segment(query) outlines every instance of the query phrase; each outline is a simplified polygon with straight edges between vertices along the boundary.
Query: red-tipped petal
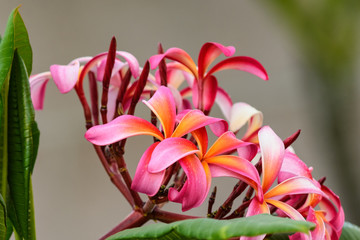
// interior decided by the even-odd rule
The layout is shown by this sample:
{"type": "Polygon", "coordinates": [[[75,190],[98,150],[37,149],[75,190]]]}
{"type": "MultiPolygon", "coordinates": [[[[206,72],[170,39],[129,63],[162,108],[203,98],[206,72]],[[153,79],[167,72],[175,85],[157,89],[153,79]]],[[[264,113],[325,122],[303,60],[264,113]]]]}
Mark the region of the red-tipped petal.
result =
{"type": "Polygon", "coordinates": [[[164,170],[171,165],[181,159],[189,155],[193,155],[200,152],[194,144],[188,140],[183,138],[169,138],[162,140],[152,153],[152,157],[148,167],[148,171],[153,173],[158,172],[164,170]]]}
{"type": "Polygon", "coordinates": [[[266,192],[271,186],[277,177],[281,167],[283,161],[284,155],[284,146],[282,141],[269,126],[264,126],[259,132],[259,136],[260,146],[262,158],[262,171],[263,175],[262,182],[263,191],[266,192]]]}
{"type": "Polygon", "coordinates": [[[151,196],[155,195],[158,191],[162,183],[163,177],[164,179],[165,170],[155,173],[151,173],[147,170],[150,159],[153,152],[158,143],[154,143],[145,151],[140,160],[136,169],[135,175],[131,186],[132,189],[138,192],[144,193],[150,196],[151,196]]]}
{"type": "Polygon", "coordinates": [[[167,58],[171,60],[176,61],[182,64],[190,70],[197,79],[197,69],[196,65],[193,60],[188,53],[183,50],[179,48],[169,48],[164,54],[160,54],[152,56],[149,60],[151,65],[151,68],[154,69],[158,66],[160,62],[163,58],[167,58]]]}
{"type": "Polygon", "coordinates": [[[42,110],[43,108],[43,102],[44,102],[46,86],[51,76],[50,72],[46,72],[39,74],[30,76],[29,80],[31,92],[31,97],[33,105],[35,110],[42,110]]]}
{"type": "Polygon", "coordinates": [[[213,42],[208,42],[203,45],[200,51],[198,59],[199,78],[203,78],[206,71],[210,64],[222,53],[227,57],[231,56],[235,53],[235,49],[232,45],[227,47],[221,44],[213,42]]]}
{"type": "Polygon", "coordinates": [[[170,137],[173,132],[175,124],[176,112],[176,108],[175,101],[170,89],[166,87],[162,86],[155,92],[155,93],[152,98],[151,98],[147,101],[143,101],[152,111],[158,118],[161,123],[164,130],[165,136],[165,138],[170,137]]]}
{"type": "Polygon", "coordinates": [[[284,195],[303,194],[308,194],[313,193],[321,195],[323,195],[323,193],[313,182],[313,181],[305,177],[294,177],[289,179],[288,179],[281,183],[276,186],[267,192],[264,196],[266,199],[284,195]]]}
{"type": "Polygon", "coordinates": [[[264,68],[258,61],[250,57],[242,56],[238,56],[236,57],[232,57],[224,60],[215,65],[206,75],[207,76],[212,74],[218,71],[229,69],[241,70],[242,71],[248,72],[259,77],[264,80],[268,80],[268,76],[265,69],[264,68]]]}
{"type": "Polygon", "coordinates": [[[155,137],[161,140],[164,138],[160,131],[152,124],[145,120],[135,116],[127,115],[123,115],[116,118],[110,122],[106,124],[102,125],[98,125],[91,128],[86,132],[85,137],[87,140],[96,145],[105,145],[113,143],[132,136],[143,135],[150,135],[155,137]]]}
{"type": "Polygon", "coordinates": [[[208,111],[211,110],[212,107],[215,101],[216,96],[217,92],[218,84],[217,80],[214,76],[210,76],[203,80],[203,106],[204,110],[208,111]]]}
{"type": "Polygon", "coordinates": [[[207,180],[206,174],[204,169],[198,158],[194,155],[190,155],[181,159],[179,162],[185,173],[187,177],[186,181],[180,192],[173,188],[169,189],[168,197],[170,201],[182,203],[182,211],[186,211],[196,207],[200,206],[204,200],[206,196],[207,186],[206,182],[207,180]]]}
{"type": "Polygon", "coordinates": [[[172,135],[172,137],[181,137],[188,133],[193,131],[199,128],[210,125],[211,130],[213,131],[215,135],[219,136],[227,130],[227,122],[221,119],[207,116],[201,111],[197,110],[189,110],[179,114],[179,115],[181,119],[179,123],[179,124],[175,130],[172,135]]]}
{"type": "Polygon", "coordinates": [[[77,61],[73,61],[71,64],[67,65],[54,65],[50,66],[50,71],[54,81],[57,87],[62,94],[66,93],[73,89],[78,79],[80,68],[80,63],[77,61]]]}

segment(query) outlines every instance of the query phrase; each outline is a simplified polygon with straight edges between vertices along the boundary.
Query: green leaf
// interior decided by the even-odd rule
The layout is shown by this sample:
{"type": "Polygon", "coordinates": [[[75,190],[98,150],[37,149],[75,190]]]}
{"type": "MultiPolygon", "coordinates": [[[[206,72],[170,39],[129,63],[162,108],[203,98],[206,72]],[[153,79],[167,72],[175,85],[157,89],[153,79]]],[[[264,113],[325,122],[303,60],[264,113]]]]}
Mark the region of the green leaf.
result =
{"type": "Polygon", "coordinates": [[[13,58],[15,49],[17,49],[25,64],[29,76],[32,68],[32,52],[27,31],[24,24],[17,7],[12,12],[9,17],[5,31],[5,32],[0,42],[0,192],[4,197],[7,192],[7,169],[8,165],[7,152],[7,102],[9,82],[13,58]]]}
{"type": "Polygon", "coordinates": [[[28,75],[30,75],[32,68],[32,50],[30,45],[27,31],[25,25],[19,12],[19,6],[12,11],[9,17],[3,38],[1,42],[0,49],[0,87],[8,74],[11,68],[11,64],[15,49],[17,49],[19,54],[25,63],[28,75]]]}
{"type": "Polygon", "coordinates": [[[7,224],[6,220],[7,216],[6,207],[5,202],[1,194],[0,195],[0,239],[5,239],[6,236],[7,224]]]}
{"type": "Polygon", "coordinates": [[[341,240],[360,240],[360,228],[357,226],[348,222],[345,222],[343,227],[342,232],[340,239],[341,240]]]}
{"type": "Polygon", "coordinates": [[[205,218],[180,221],[169,224],[155,224],[142,227],[125,230],[107,238],[107,240],[134,239],[214,239],[227,239],[232,237],[247,236],[255,236],[265,234],[302,232],[307,233],[310,229],[315,227],[315,224],[303,221],[297,221],[286,218],[277,217],[266,214],[262,214],[260,215],[253,216],[246,218],[241,218],[229,220],[218,220],[205,218]]]}
{"type": "MultiPolygon", "coordinates": [[[[34,160],[35,149],[34,145],[38,143],[38,139],[33,139],[39,136],[37,131],[33,132],[34,128],[35,116],[30,94],[30,89],[27,71],[24,63],[16,50],[14,55],[11,73],[8,98],[8,180],[10,192],[10,197],[13,202],[17,219],[21,228],[15,230],[26,239],[35,239],[35,234],[32,202],[31,177],[31,172],[34,160]]],[[[11,219],[13,223],[16,219],[11,219]]]]}

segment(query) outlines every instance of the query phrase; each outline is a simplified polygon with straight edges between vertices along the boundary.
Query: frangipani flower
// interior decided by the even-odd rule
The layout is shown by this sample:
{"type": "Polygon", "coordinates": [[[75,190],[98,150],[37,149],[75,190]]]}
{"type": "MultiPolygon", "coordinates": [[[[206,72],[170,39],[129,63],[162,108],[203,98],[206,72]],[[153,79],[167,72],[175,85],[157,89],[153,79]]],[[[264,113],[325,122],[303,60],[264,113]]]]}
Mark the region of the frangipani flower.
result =
{"type": "Polygon", "coordinates": [[[199,146],[199,150],[193,143],[186,139],[180,138],[168,138],[159,143],[152,153],[151,158],[148,164],[148,171],[152,173],[158,173],[163,171],[176,162],[180,164],[187,176],[185,184],[180,191],[174,188],[170,188],[168,196],[169,200],[175,202],[182,203],[182,210],[186,211],[202,204],[208,194],[211,184],[211,178],[225,176],[234,177],[243,180],[256,190],[260,187],[260,179],[256,169],[249,160],[238,156],[228,155],[222,155],[225,153],[240,148],[246,148],[246,150],[241,152],[248,154],[245,157],[252,159],[257,151],[257,146],[247,143],[237,139],[233,133],[229,131],[222,134],[207,151],[208,139],[205,127],[191,132],[199,146]]]}
{"type": "MultiPolygon", "coordinates": [[[[224,120],[206,116],[200,110],[191,110],[186,113],[176,127],[176,108],[174,99],[169,88],[161,86],[149,101],[143,101],[159,119],[164,135],[159,129],[149,122],[141,118],[130,115],[123,115],[116,118],[107,124],[95,126],[89,129],[85,134],[85,138],[92,143],[98,145],[105,145],[113,143],[132,136],[141,135],[150,135],[161,141],[168,138],[181,139],[186,140],[180,137],[208,125],[212,125],[212,129],[216,135],[220,135],[227,130],[227,124],[224,120]]],[[[156,142],[147,149],[140,160],[133,181],[132,188],[137,191],[145,193],[151,196],[157,193],[161,185],[165,170],[157,173],[151,173],[147,171],[147,166],[150,160],[152,154],[160,143],[156,142]]],[[[200,151],[197,149],[192,149],[192,143],[184,147],[183,151],[191,151],[195,153],[200,151]]]]}
{"type": "MultiPolygon", "coordinates": [[[[303,176],[313,181],[314,185],[320,187],[323,193],[323,197],[315,193],[309,194],[305,202],[298,210],[302,215],[307,216],[306,220],[316,223],[316,228],[311,233],[312,239],[324,239],[328,240],[335,239],[339,239],[344,221],[344,212],[338,196],[327,187],[319,184],[316,180],[314,180],[311,174],[312,168],[307,167],[305,163],[298,158],[294,153],[287,151],[279,175],[279,182],[285,181],[285,180],[295,176],[303,176]]],[[[303,237],[298,232],[289,238],[293,240],[303,237]]],[[[291,198],[288,203],[292,200],[291,198]]]]}
{"type": "MultiPolygon", "coordinates": [[[[259,131],[259,142],[261,154],[262,168],[263,177],[262,180],[261,189],[264,195],[263,200],[256,197],[252,199],[248,209],[247,216],[250,216],[263,213],[270,213],[269,204],[277,208],[289,217],[296,220],[305,220],[301,213],[288,204],[279,200],[279,198],[287,195],[304,194],[316,194],[323,195],[322,191],[315,185],[311,179],[301,176],[295,176],[287,179],[271,189],[270,188],[278,176],[283,162],[285,152],[283,142],[273,131],[270,127],[266,126],[259,131]]],[[[251,239],[263,239],[264,236],[251,237],[253,238],[243,237],[240,240],[251,239]]]]}
{"type": "Polygon", "coordinates": [[[181,63],[176,65],[181,70],[191,73],[194,77],[192,89],[193,103],[195,107],[205,111],[209,111],[214,103],[218,88],[217,79],[212,75],[216,72],[228,69],[233,69],[245,71],[253,74],[265,80],[268,79],[267,73],[261,64],[253,58],[242,56],[232,57],[219,62],[208,71],[208,68],[218,56],[222,53],[227,57],[232,56],[235,52],[235,48],[231,46],[226,47],[218,43],[210,42],[203,45],[200,51],[198,59],[198,68],[188,53],[181,49],[177,48],[170,48],[165,53],[152,56],[149,60],[152,68],[155,69],[163,58],[167,58],[171,60],[181,63]]]}
{"type": "Polygon", "coordinates": [[[343,208],[342,208],[339,197],[327,187],[323,185],[321,188],[326,197],[323,197],[317,206],[319,207],[319,210],[315,210],[314,208],[310,207],[308,211],[307,221],[315,222],[316,227],[311,233],[313,239],[324,239],[328,240],[339,239],[341,234],[343,225],[345,220],[343,208]]]}

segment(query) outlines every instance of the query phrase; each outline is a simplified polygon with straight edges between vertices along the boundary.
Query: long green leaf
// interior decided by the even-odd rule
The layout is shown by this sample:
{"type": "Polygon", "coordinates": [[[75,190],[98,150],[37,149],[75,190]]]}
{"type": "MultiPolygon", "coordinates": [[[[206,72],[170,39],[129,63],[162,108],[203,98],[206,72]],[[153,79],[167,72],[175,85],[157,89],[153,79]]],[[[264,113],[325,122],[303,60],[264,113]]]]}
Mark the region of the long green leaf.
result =
{"type": "Polygon", "coordinates": [[[341,240],[360,240],[360,227],[357,226],[346,221],[343,227],[342,232],[340,239],[341,240]]]}
{"type": "Polygon", "coordinates": [[[6,220],[7,216],[6,207],[5,202],[1,194],[0,195],[0,239],[5,239],[6,236],[7,224],[6,220]]]}
{"type": "Polygon", "coordinates": [[[286,218],[277,217],[266,214],[262,214],[246,218],[241,218],[229,220],[219,220],[203,218],[201,219],[194,219],[176,222],[169,224],[155,224],[146,226],[139,228],[135,228],[126,230],[109,237],[107,240],[154,239],[227,239],[232,237],[247,236],[255,236],[265,234],[302,232],[307,233],[312,228],[316,226],[312,223],[303,221],[297,221],[286,218]]]}
{"type": "Polygon", "coordinates": [[[8,165],[7,154],[7,102],[10,73],[15,49],[17,49],[25,64],[29,76],[32,68],[32,52],[27,31],[19,12],[19,7],[13,10],[9,17],[5,31],[0,43],[0,193],[5,197],[7,190],[7,169],[8,165]]]}
{"type": "Polygon", "coordinates": [[[20,229],[17,229],[25,239],[34,239],[35,232],[33,220],[33,216],[31,182],[31,172],[34,159],[34,142],[37,142],[38,132],[33,132],[35,117],[34,111],[30,95],[30,89],[27,71],[24,63],[16,50],[14,55],[10,81],[8,100],[8,180],[10,191],[11,200],[13,201],[17,218],[20,224],[20,229]]]}

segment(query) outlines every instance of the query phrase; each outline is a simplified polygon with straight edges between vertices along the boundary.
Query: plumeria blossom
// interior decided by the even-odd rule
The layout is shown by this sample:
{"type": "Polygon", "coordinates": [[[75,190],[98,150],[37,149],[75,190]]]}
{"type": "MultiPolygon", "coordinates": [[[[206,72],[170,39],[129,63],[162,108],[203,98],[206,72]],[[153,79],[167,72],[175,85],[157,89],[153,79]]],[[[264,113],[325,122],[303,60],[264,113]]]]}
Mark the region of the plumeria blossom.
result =
{"type": "Polygon", "coordinates": [[[316,210],[311,206],[308,211],[307,221],[315,222],[316,227],[311,233],[313,239],[324,239],[328,240],[339,239],[341,234],[343,225],[345,220],[343,208],[342,208],[339,197],[328,188],[326,186],[322,186],[321,189],[326,197],[323,197],[317,206],[320,209],[316,210]]]}
{"type": "Polygon", "coordinates": [[[236,132],[248,122],[248,128],[242,140],[258,143],[257,132],[262,125],[263,120],[263,116],[261,112],[246,103],[240,102],[233,104],[232,100],[225,90],[218,86],[217,80],[212,74],[218,71],[229,69],[233,69],[245,71],[253,74],[265,80],[268,80],[267,73],[261,64],[252,58],[242,56],[238,57],[232,57],[222,61],[217,64],[207,72],[208,68],[215,59],[222,53],[227,57],[232,56],[235,52],[235,48],[231,46],[226,47],[218,43],[209,42],[203,45],[200,51],[198,62],[198,68],[192,59],[184,50],[177,48],[172,48],[168,50],[163,54],[156,55],[150,58],[151,67],[155,69],[163,58],[167,58],[175,61],[167,64],[168,81],[169,85],[175,89],[179,87],[185,79],[190,87],[181,90],[180,95],[184,98],[192,95],[195,108],[199,108],[208,112],[216,101],[229,124],[229,130],[236,132]]]}
{"type": "MultiPolygon", "coordinates": [[[[313,169],[306,166],[306,164],[293,153],[287,151],[280,171],[278,181],[282,182],[294,176],[302,176],[312,180],[314,184],[321,188],[324,196],[320,196],[317,194],[309,194],[305,202],[298,210],[302,215],[307,216],[305,220],[313,222],[316,224],[316,228],[311,233],[312,239],[327,239],[325,240],[339,239],[344,221],[344,212],[338,196],[327,187],[318,183],[312,176],[311,173],[313,169]]],[[[290,237],[291,240],[300,239],[304,238],[301,234],[297,233],[290,237]]],[[[293,198],[288,201],[291,202],[293,198]]]]}
{"type": "MultiPolygon", "coordinates": [[[[252,199],[247,212],[247,216],[257,215],[263,213],[270,213],[269,205],[272,205],[289,217],[296,220],[305,220],[301,213],[299,212],[286,202],[281,201],[281,197],[302,194],[314,194],[323,195],[323,192],[315,185],[311,179],[301,176],[296,176],[288,178],[272,188],[271,187],[278,176],[283,163],[285,152],[284,146],[281,140],[273,131],[270,127],[266,126],[259,131],[259,142],[261,154],[262,168],[263,177],[262,178],[261,190],[263,191],[263,200],[256,197],[252,199]]],[[[250,239],[263,239],[265,236],[259,236],[255,237],[242,237],[241,240],[250,239]]]]}
{"type": "MultiPolygon", "coordinates": [[[[212,129],[216,135],[220,135],[226,131],[228,127],[226,122],[221,119],[205,116],[200,110],[191,110],[186,113],[176,127],[176,108],[175,101],[169,88],[161,86],[148,101],[142,100],[159,119],[163,133],[155,126],[151,123],[139,117],[130,115],[123,115],[116,118],[109,123],[92,127],[85,133],[85,138],[92,143],[98,145],[107,145],[132,136],[141,135],[150,135],[161,141],[168,139],[174,139],[178,141],[186,140],[181,137],[200,128],[211,125],[212,129]]],[[[151,196],[155,195],[158,191],[161,185],[164,176],[165,170],[154,173],[147,171],[147,167],[154,151],[158,148],[159,142],[154,142],[145,152],[141,158],[134,177],[132,187],[136,191],[145,193],[151,196]]],[[[200,152],[190,141],[188,145],[183,145],[182,151],[195,153],[200,152]]],[[[197,169],[195,167],[190,169],[197,169]]]]}
{"type": "Polygon", "coordinates": [[[223,154],[238,148],[245,148],[245,151],[241,151],[244,157],[252,159],[257,151],[257,147],[252,144],[247,143],[237,139],[233,133],[229,131],[220,136],[208,150],[208,137],[205,128],[200,128],[193,131],[192,134],[199,146],[199,151],[195,151],[198,149],[193,143],[186,139],[180,138],[168,138],[159,143],[154,151],[148,164],[148,171],[152,173],[158,173],[163,171],[176,162],[180,164],[187,176],[185,184],[180,191],[174,188],[170,188],[168,196],[169,200],[175,202],[182,203],[182,210],[186,211],[202,204],[208,194],[211,184],[212,177],[220,177],[225,176],[234,177],[242,180],[247,183],[256,190],[260,187],[260,179],[257,171],[250,161],[242,157],[223,154]]]}
{"type": "Polygon", "coordinates": [[[173,66],[181,70],[191,73],[194,78],[192,86],[192,96],[194,107],[208,112],[214,104],[218,89],[218,85],[217,80],[213,74],[216,72],[228,69],[242,70],[253,74],[265,80],[268,79],[267,73],[261,64],[253,58],[243,56],[231,57],[219,62],[209,70],[208,69],[215,59],[223,53],[227,57],[231,56],[235,53],[235,49],[232,45],[227,47],[215,42],[208,42],[203,45],[200,51],[198,59],[198,67],[188,53],[181,49],[177,48],[170,48],[165,53],[152,56],[149,60],[151,65],[152,69],[156,68],[163,58],[167,58],[180,63],[173,66]]]}

